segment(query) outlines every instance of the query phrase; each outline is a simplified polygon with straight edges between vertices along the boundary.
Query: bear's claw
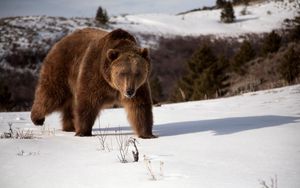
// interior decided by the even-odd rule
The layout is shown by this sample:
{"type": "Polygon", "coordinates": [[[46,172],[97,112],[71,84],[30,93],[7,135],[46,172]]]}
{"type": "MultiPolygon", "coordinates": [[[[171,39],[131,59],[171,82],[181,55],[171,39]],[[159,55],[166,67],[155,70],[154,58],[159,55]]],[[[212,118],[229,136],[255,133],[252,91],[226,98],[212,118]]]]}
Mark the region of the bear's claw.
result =
{"type": "Polygon", "coordinates": [[[45,118],[40,118],[42,119],[32,119],[32,122],[37,126],[42,126],[44,124],[45,118]]]}
{"type": "Polygon", "coordinates": [[[158,136],[152,134],[150,135],[140,135],[139,138],[146,139],[158,138],[158,136]]]}
{"type": "Polygon", "coordinates": [[[83,137],[86,136],[92,136],[92,133],[89,133],[85,132],[87,133],[80,132],[76,132],[75,136],[83,137]]]}

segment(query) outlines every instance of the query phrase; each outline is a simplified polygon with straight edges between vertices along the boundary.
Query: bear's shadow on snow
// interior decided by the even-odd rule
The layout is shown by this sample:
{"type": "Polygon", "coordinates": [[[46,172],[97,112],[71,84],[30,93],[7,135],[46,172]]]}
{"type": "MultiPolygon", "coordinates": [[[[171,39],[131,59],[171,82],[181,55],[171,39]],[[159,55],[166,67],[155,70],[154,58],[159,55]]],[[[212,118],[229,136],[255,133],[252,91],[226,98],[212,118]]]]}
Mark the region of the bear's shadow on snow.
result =
{"type": "Polygon", "coordinates": [[[211,131],[216,135],[223,135],[236,133],[238,132],[275,126],[281,126],[285,124],[292,123],[296,123],[300,119],[299,117],[277,116],[253,116],[251,117],[236,117],[221,119],[204,120],[184,122],[172,123],[161,125],[154,126],[154,131],[158,133],[161,136],[171,136],[184,134],[200,132],[211,131]]]}
{"type": "MultiPolygon", "coordinates": [[[[269,115],[267,116],[260,116],[240,117],[236,117],[220,119],[203,120],[195,121],[180,122],[154,125],[153,129],[153,133],[161,137],[168,136],[172,136],[192,133],[203,132],[209,131],[214,133],[216,135],[222,135],[231,134],[244,131],[257,129],[269,127],[280,126],[291,123],[296,123],[300,120],[300,117],[279,116],[275,116],[269,115]]],[[[116,128],[112,127],[108,131],[116,131],[120,130],[125,131],[131,131],[131,127],[120,127],[116,128]]],[[[300,122],[297,124],[300,125],[300,122]]]]}

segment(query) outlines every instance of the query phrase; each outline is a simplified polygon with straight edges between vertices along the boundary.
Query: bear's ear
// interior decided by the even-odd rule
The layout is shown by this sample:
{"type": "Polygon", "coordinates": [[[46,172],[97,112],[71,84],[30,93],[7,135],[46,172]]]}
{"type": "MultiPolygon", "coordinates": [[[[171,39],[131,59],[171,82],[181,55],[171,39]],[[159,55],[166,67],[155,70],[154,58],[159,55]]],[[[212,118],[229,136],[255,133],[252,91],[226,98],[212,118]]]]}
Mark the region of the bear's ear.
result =
{"type": "Polygon", "coordinates": [[[149,56],[149,52],[148,48],[142,48],[141,47],[140,52],[142,56],[143,57],[148,60],[150,59],[149,56]]]}
{"type": "Polygon", "coordinates": [[[109,61],[113,61],[118,58],[120,52],[117,50],[113,49],[109,49],[107,52],[107,54],[106,54],[109,61]]]}

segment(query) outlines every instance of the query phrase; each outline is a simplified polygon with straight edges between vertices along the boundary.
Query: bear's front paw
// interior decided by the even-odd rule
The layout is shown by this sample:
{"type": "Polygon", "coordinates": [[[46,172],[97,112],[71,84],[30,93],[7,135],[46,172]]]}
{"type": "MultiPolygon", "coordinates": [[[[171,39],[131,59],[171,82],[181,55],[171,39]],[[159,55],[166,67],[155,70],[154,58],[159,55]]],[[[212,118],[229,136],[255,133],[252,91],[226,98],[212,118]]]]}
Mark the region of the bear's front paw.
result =
{"type": "Polygon", "coordinates": [[[32,118],[32,122],[37,126],[42,126],[44,124],[45,118],[38,119],[32,118]]]}
{"type": "Polygon", "coordinates": [[[145,139],[149,139],[158,138],[158,136],[151,134],[147,135],[139,135],[139,138],[145,139]]]}
{"type": "Polygon", "coordinates": [[[92,133],[90,132],[85,132],[80,131],[76,132],[75,136],[80,136],[81,137],[88,136],[92,136],[92,133]]]}

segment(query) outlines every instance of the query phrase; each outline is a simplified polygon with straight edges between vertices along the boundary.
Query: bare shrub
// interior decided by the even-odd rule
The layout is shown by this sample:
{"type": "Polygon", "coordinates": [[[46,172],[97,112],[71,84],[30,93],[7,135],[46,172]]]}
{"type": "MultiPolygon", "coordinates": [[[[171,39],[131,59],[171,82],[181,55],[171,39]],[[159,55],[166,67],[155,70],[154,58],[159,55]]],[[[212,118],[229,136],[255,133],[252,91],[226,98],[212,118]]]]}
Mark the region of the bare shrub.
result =
{"type": "Polygon", "coordinates": [[[128,154],[128,153],[131,143],[133,146],[134,150],[132,150],[133,158],[133,162],[138,162],[139,158],[139,152],[137,146],[138,140],[132,137],[128,138],[128,136],[122,132],[121,128],[120,127],[119,130],[115,132],[115,137],[117,145],[118,150],[118,154],[117,156],[120,162],[123,163],[128,163],[128,158],[127,160],[128,154]]]}
{"type": "Polygon", "coordinates": [[[42,126],[41,126],[40,130],[42,135],[46,135],[50,136],[51,135],[55,135],[55,128],[49,128],[51,127],[45,124],[42,126]]]}
{"type": "Polygon", "coordinates": [[[151,159],[149,159],[146,155],[142,156],[144,157],[144,162],[148,173],[151,178],[151,180],[154,180],[155,181],[164,176],[164,163],[163,161],[159,161],[159,172],[157,173],[156,174],[153,168],[151,159]]]}
{"type": "Polygon", "coordinates": [[[152,181],[153,180],[157,180],[157,179],[152,168],[151,162],[144,154],[144,162],[149,175],[150,175],[152,181]]]}
{"type": "Polygon", "coordinates": [[[24,150],[20,150],[17,154],[19,156],[33,156],[41,154],[40,153],[39,151],[37,152],[25,152],[24,150]]]}
{"type": "Polygon", "coordinates": [[[108,132],[107,134],[107,132],[109,128],[109,125],[105,128],[102,130],[100,126],[100,121],[99,119],[98,125],[99,129],[97,135],[98,140],[100,144],[100,148],[101,150],[105,150],[109,151],[111,150],[109,146],[106,141],[107,141],[108,132]]]}
{"type": "Polygon", "coordinates": [[[14,130],[13,125],[13,123],[12,122],[8,122],[9,130],[8,132],[5,132],[1,134],[0,138],[3,139],[33,139],[34,137],[33,130],[29,129],[25,129],[15,128],[14,130]]]}
{"type": "Polygon", "coordinates": [[[270,183],[268,183],[264,180],[258,180],[260,185],[263,187],[261,188],[278,188],[278,184],[277,175],[274,175],[276,176],[270,178],[270,183]]]}
{"type": "Polygon", "coordinates": [[[120,127],[118,132],[117,130],[116,132],[116,136],[115,136],[118,147],[118,150],[119,154],[117,156],[120,162],[122,163],[126,163],[128,162],[127,157],[129,147],[128,136],[124,134],[123,135],[120,127]]]}
{"type": "Polygon", "coordinates": [[[25,130],[23,129],[17,128],[15,132],[15,138],[18,139],[33,139],[34,137],[33,130],[29,129],[25,130]]]}
{"type": "Polygon", "coordinates": [[[31,128],[20,128],[18,127],[14,128],[13,125],[15,123],[24,123],[22,122],[8,122],[8,127],[9,127],[7,132],[2,132],[4,133],[0,134],[0,139],[32,139],[39,138],[44,135],[49,135],[47,136],[54,135],[55,135],[55,128],[50,128],[49,126],[45,125],[41,126],[41,128],[35,131],[31,128]]]}
{"type": "Polygon", "coordinates": [[[164,169],[163,171],[164,167],[164,162],[162,161],[160,161],[160,176],[164,176],[164,169]]]}
{"type": "Polygon", "coordinates": [[[132,137],[131,137],[128,142],[132,144],[133,144],[135,151],[132,151],[134,162],[138,162],[139,158],[139,152],[136,144],[138,143],[136,139],[132,137]]]}

